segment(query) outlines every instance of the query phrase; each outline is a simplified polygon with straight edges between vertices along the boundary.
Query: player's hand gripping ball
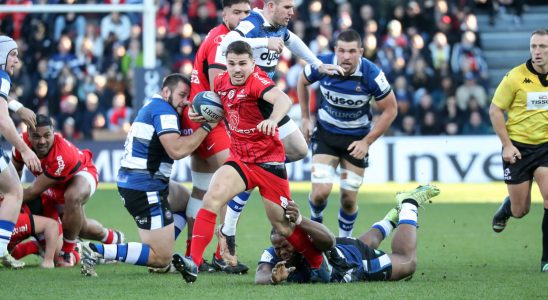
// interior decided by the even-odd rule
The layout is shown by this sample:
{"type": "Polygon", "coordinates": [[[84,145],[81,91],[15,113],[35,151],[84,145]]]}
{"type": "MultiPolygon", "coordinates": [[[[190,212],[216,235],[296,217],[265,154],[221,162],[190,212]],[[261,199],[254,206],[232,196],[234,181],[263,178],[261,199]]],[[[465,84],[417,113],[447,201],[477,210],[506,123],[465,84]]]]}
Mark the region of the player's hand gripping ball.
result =
{"type": "Polygon", "coordinates": [[[218,122],[224,118],[224,111],[222,103],[218,95],[211,91],[204,91],[197,94],[196,95],[192,102],[192,106],[195,112],[204,117],[207,122],[215,123],[218,122]]]}

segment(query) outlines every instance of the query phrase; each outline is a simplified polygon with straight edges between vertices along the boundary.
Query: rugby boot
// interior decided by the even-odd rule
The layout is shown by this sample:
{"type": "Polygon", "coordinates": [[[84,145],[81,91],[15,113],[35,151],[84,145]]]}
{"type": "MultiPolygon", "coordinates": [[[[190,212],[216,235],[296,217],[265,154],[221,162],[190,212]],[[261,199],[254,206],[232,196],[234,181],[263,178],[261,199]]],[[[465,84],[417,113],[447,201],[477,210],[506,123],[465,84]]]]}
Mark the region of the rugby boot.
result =
{"type": "Polygon", "coordinates": [[[492,220],[492,227],[495,232],[498,233],[502,232],[505,228],[507,224],[507,222],[511,215],[511,211],[510,207],[511,203],[509,197],[506,197],[502,204],[499,207],[495,213],[495,214],[492,220]]]}
{"type": "Polygon", "coordinates": [[[21,269],[25,266],[25,262],[15,259],[10,253],[6,251],[3,256],[0,257],[0,261],[3,266],[7,268],[14,269],[21,269]]]}
{"type": "Polygon", "coordinates": [[[388,211],[388,212],[383,219],[388,221],[395,227],[396,227],[399,221],[399,212],[398,208],[395,207],[388,211]]]}
{"type": "Polygon", "coordinates": [[[68,252],[60,251],[58,255],[55,259],[55,263],[56,267],[72,267],[76,265],[80,262],[80,256],[78,252],[75,247],[75,250],[68,252]]]}
{"type": "Polygon", "coordinates": [[[198,268],[190,256],[185,257],[177,253],[173,255],[172,263],[175,267],[182,275],[185,282],[190,283],[197,281],[198,272],[198,268]]]}
{"type": "Polygon", "coordinates": [[[424,204],[433,202],[430,199],[440,194],[439,188],[434,185],[429,184],[425,185],[420,185],[415,189],[411,191],[405,192],[401,192],[396,194],[396,198],[397,206],[398,210],[401,209],[401,205],[404,200],[408,199],[412,199],[417,202],[418,206],[422,206],[424,204]]]}
{"type": "Polygon", "coordinates": [[[541,272],[547,272],[548,274],[548,261],[542,261],[541,264],[541,272]]]}
{"type": "Polygon", "coordinates": [[[95,268],[98,262],[100,255],[92,249],[89,242],[83,242],[82,245],[82,262],[80,271],[82,275],[90,277],[96,277],[98,276],[95,268]]]}

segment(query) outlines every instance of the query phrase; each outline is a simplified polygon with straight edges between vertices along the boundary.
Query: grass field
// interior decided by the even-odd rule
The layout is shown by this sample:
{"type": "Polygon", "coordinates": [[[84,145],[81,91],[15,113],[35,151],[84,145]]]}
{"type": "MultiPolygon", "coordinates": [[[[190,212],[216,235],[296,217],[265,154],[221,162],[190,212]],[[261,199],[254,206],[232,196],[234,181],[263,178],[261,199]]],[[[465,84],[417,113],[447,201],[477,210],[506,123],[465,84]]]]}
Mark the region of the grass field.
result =
{"type": "MultiPolygon", "coordinates": [[[[200,274],[197,283],[185,284],[179,274],[160,275],[147,273],[146,268],[122,264],[97,266],[98,278],[84,278],[79,273],[79,268],[48,270],[39,269],[37,257],[26,257],[27,268],[15,271],[0,268],[1,299],[164,299],[170,298],[189,299],[351,299],[363,298],[382,299],[548,299],[548,274],[540,273],[542,203],[537,186],[533,187],[533,204],[529,216],[520,220],[511,220],[508,228],[502,234],[494,234],[490,225],[492,215],[505,195],[506,188],[503,184],[439,184],[442,194],[434,199],[434,203],[420,210],[418,238],[418,268],[412,280],[404,282],[363,283],[316,285],[253,286],[254,268],[262,250],[268,246],[269,226],[256,192],[244,210],[238,230],[237,242],[240,260],[252,267],[248,275],[200,274]]],[[[87,214],[108,226],[122,229],[129,241],[137,241],[136,226],[122,205],[114,188],[104,184],[86,207],[87,214]]],[[[394,205],[393,195],[397,191],[414,188],[412,184],[385,184],[381,185],[363,185],[359,199],[360,214],[354,230],[355,236],[367,230],[372,223],[383,217],[386,211],[394,205]]],[[[324,214],[327,226],[337,233],[338,194],[334,194],[324,214]]],[[[305,215],[309,215],[306,199],[309,184],[294,184],[293,196],[303,209],[305,215]]],[[[184,252],[184,234],[177,244],[177,252],[184,252]]],[[[210,260],[213,249],[212,244],[206,252],[206,258],[210,260]]],[[[381,249],[389,251],[390,243],[386,240],[381,249]]]]}

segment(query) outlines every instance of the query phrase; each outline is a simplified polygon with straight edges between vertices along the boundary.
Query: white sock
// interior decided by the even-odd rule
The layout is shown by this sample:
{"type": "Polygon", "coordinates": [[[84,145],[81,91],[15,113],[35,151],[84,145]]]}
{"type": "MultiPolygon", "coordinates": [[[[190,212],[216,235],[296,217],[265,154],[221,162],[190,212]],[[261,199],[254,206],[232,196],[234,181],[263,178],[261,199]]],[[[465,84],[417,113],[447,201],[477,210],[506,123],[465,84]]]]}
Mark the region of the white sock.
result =
{"type": "Polygon", "coordinates": [[[418,218],[417,210],[417,206],[414,205],[410,203],[403,203],[399,214],[399,221],[398,225],[401,224],[407,224],[415,226],[417,226],[417,216],[418,218]]]}

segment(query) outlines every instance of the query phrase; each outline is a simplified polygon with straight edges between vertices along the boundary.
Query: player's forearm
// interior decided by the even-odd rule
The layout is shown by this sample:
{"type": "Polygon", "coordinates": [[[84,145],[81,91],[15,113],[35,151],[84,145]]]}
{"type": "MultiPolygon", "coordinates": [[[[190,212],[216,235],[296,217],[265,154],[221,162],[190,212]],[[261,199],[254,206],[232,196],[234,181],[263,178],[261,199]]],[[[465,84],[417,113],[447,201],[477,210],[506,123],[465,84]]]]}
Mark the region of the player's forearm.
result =
{"type": "Polygon", "coordinates": [[[269,119],[274,121],[275,123],[279,123],[282,119],[289,111],[292,105],[292,103],[288,96],[284,97],[276,100],[273,106],[273,109],[271,114],[269,117],[269,119]]]}
{"type": "Polygon", "coordinates": [[[268,46],[268,38],[247,38],[242,36],[236,31],[231,31],[224,37],[220,45],[223,52],[226,52],[227,49],[230,44],[234,42],[239,40],[244,41],[250,45],[252,49],[259,48],[267,48],[268,46]]]}
{"type": "Polygon", "coordinates": [[[39,197],[43,191],[41,191],[36,188],[34,183],[28,187],[23,190],[23,202],[28,202],[33,200],[39,197]]]}
{"type": "Polygon", "coordinates": [[[202,128],[198,128],[192,135],[188,136],[181,136],[178,138],[177,145],[172,149],[173,153],[172,159],[176,160],[181,159],[192,154],[201,143],[208,134],[208,132],[202,128]]]}
{"type": "Polygon", "coordinates": [[[285,43],[285,44],[291,52],[304,60],[314,68],[318,68],[322,63],[314,54],[304,42],[296,35],[289,30],[289,39],[285,43]]]}
{"type": "Polygon", "coordinates": [[[302,220],[299,226],[307,235],[309,235],[316,249],[322,251],[327,251],[335,246],[335,237],[329,230],[326,226],[322,224],[308,219],[302,216],[302,220]]]}
{"type": "Polygon", "coordinates": [[[44,260],[50,260],[52,261],[54,259],[58,244],[59,234],[58,227],[57,223],[54,221],[52,222],[48,222],[48,223],[45,229],[44,235],[46,244],[45,247],[44,260]]]}
{"type": "Polygon", "coordinates": [[[271,277],[271,271],[269,272],[258,267],[258,270],[256,271],[255,280],[255,284],[264,285],[272,284],[271,277]]]}
{"type": "Polygon", "coordinates": [[[9,116],[6,100],[0,99],[0,116],[4,116],[0,118],[0,134],[4,136],[8,142],[14,146],[19,152],[23,152],[29,150],[28,146],[26,145],[20,137],[16,129],[14,124],[9,116]]]}
{"type": "Polygon", "coordinates": [[[309,97],[309,92],[308,88],[309,84],[305,78],[303,74],[301,74],[298,81],[297,86],[297,90],[299,102],[301,110],[301,118],[304,119],[309,119],[310,117],[310,109],[309,104],[310,106],[309,97]]]}
{"type": "Polygon", "coordinates": [[[511,141],[508,134],[505,123],[504,116],[504,111],[492,103],[489,110],[489,115],[492,125],[492,126],[495,131],[501,142],[503,147],[511,145],[511,141]]]}
{"type": "Polygon", "coordinates": [[[396,117],[397,115],[397,107],[390,106],[385,108],[375,123],[373,127],[369,133],[363,138],[369,145],[373,144],[376,140],[386,132],[396,117]]]}

